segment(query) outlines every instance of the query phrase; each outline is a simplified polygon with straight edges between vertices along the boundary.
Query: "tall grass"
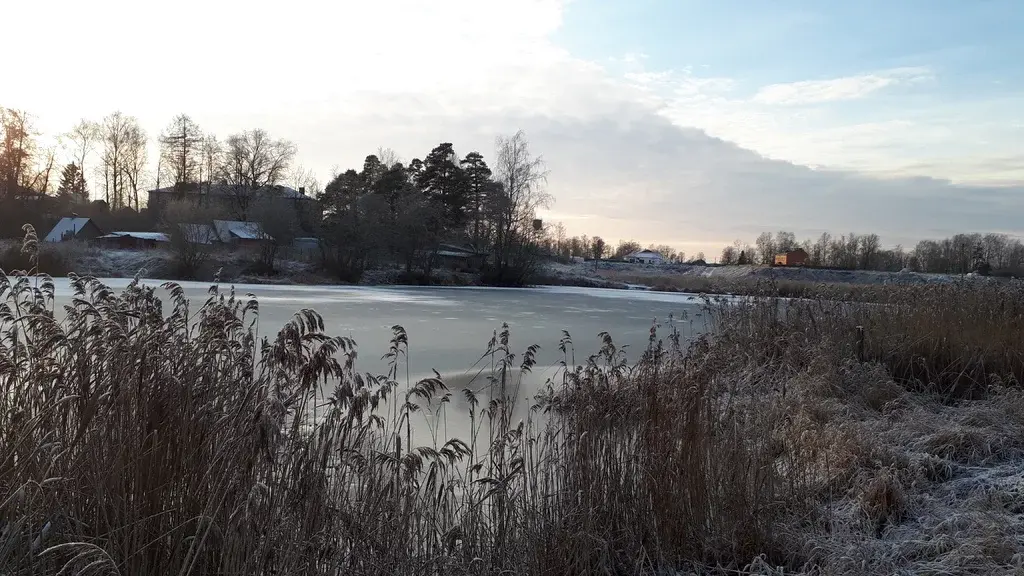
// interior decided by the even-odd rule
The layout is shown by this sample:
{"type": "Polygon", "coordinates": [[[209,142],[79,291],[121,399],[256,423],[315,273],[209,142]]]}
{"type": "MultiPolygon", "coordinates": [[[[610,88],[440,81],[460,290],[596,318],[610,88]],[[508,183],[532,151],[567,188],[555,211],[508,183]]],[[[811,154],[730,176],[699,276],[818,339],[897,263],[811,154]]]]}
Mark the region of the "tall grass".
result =
{"type": "MultiPolygon", "coordinates": [[[[321,317],[303,309],[272,338],[261,338],[257,301],[214,286],[198,308],[175,284],[166,284],[166,307],[155,289],[134,281],[119,295],[93,279],[71,277],[74,296],[58,315],[51,279],[18,273],[0,285],[0,574],[655,574],[667,569],[720,570],[820,569],[846,554],[806,545],[835,523],[829,503],[858,486],[858,466],[888,459],[824,407],[857,369],[856,325],[867,326],[866,354],[898,373],[899,361],[923,355],[950,374],[949,358],[984,358],[984,365],[1012,376],[1018,354],[1009,345],[1021,318],[1008,293],[978,314],[983,294],[952,311],[934,312],[918,298],[872,307],[829,301],[782,304],[773,299],[706,302],[714,333],[685,344],[669,326],[663,340],[654,326],[644,355],[630,362],[606,333],[599,354],[577,360],[569,334],[562,338],[563,368],[517,419],[521,379],[534,366],[536,347],[514,355],[507,326],[496,332],[484,355],[487,386],[481,390],[449,390],[439,376],[412,382],[407,375],[408,338],[402,327],[394,327],[387,374],[359,374],[355,341],[326,335],[321,317]],[[466,396],[471,424],[467,438],[448,438],[442,426],[454,393],[466,396]],[[947,329],[971,318],[984,327],[951,339],[947,329]],[[412,441],[423,421],[434,423],[423,446],[412,441]],[[918,340],[897,339],[924,325],[918,340]]],[[[874,529],[902,518],[897,477],[872,472],[859,496],[874,529]]],[[[971,287],[931,294],[925,304],[951,303],[971,287]]]]}

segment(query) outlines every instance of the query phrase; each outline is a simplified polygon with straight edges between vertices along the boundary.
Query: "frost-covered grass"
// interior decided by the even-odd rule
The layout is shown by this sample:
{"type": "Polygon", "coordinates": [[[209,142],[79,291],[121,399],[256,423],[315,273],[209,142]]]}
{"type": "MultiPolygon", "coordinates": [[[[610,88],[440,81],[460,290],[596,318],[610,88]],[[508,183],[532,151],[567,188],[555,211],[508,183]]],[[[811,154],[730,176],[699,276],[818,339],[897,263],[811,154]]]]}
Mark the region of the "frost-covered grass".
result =
{"type": "Polygon", "coordinates": [[[900,273],[853,270],[835,270],[800,268],[782,268],[762,266],[708,266],[683,264],[646,265],[617,262],[589,262],[581,264],[549,264],[550,275],[562,282],[594,285],[605,283],[643,285],[659,291],[716,294],[737,294],[792,297],[832,297],[865,299],[880,291],[887,291],[894,286],[916,286],[954,282],[957,277],[948,275],[905,272],[900,273]]]}
{"type": "Polygon", "coordinates": [[[1024,395],[1019,389],[1024,300],[1018,286],[959,284],[895,293],[881,306],[850,306],[829,300],[780,302],[772,298],[706,300],[704,312],[714,331],[685,348],[676,335],[654,333],[643,355],[628,359],[607,334],[600,354],[574,359],[568,334],[561,345],[566,366],[521,414],[520,378],[534,367],[535,347],[515,355],[503,330],[484,346],[485,389],[464,394],[471,428],[466,438],[446,438],[442,423],[455,404],[441,377],[409,382],[403,375],[407,351],[417,345],[395,327],[386,375],[358,373],[354,340],[329,336],[315,311],[302,310],[284,327],[259,327],[259,303],[214,286],[202,306],[194,306],[174,284],[166,303],[138,282],[116,292],[91,279],[71,278],[76,297],[56,321],[53,283],[45,277],[0,277],[0,570],[5,574],[549,574],[774,573],[780,574],[1006,573],[1021,569],[1020,463],[1024,450],[1024,395]],[[411,445],[412,427],[424,410],[437,414],[426,446],[411,445]]]}

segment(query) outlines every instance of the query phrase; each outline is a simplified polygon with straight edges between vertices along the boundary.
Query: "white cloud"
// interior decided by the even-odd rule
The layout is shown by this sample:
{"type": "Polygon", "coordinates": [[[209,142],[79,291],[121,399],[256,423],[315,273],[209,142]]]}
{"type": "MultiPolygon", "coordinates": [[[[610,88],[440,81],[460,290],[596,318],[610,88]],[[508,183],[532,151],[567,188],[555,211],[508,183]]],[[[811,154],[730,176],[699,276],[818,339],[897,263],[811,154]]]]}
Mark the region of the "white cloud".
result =
{"type": "MultiPolygon", "coordinates": [[[[37,44],[32,27],[15,26],[11,45],[40,45],[23,66],[24,78],[4,90],[5,103],[34,111],[48,131],[64,130],[81,116],[101,117],[117,108],[138,116],[153,136],[177,113],[188,112],[206,129],[222,135],[257,126],[298,143],[303,164],[328,177],[330,166],[354,167],[379,146],[391,147],[406,159],[424,155],[440,141],[452,141],[461,154],[476,149],[490,156],[495,135],[525,128],[535,151],[545,156],[551,171],[550,190],[557,200],[548,218],[564,219],[570,232],[654,242],[690,242],[686,250],[708,252],[738,237],[751,238],[764,226],[814,235],[825,229],[876,231],[893,242],[964,229],[1020,229],[1009,215],[1024,209],[1017,189],[958,188],[942,181],[898,176],[925,173],[943,176],[943,165],[924,149],[962,145],[960,134],[996,134],[959,109],[970,125],[935,124],[930,117],[885,116],[850,123],[830,113],[825,104],[927,76],[922,69],[870,73],[852,81],[766,87],[759,100],[738,96],[741,80],[686,71],[648,71],[640,53],[607,66],[575,59],[548,39],[561,22],[562,3],[557,0],[385,0],[374,3],[296,1],[289,3],[182,0],[173,4],[140,5],[123,0],[67,1],[57,5],[26,2],[15,5],[13,22],[31,22],[59,12],[49,36],[61,42],[37,44]],[[882,181],[836,168],[889,171],[882,181]],[[774,104],[801,100],[821,104],[821,109],[774,104]],[[834,168],[816,171],[766,157],[834,168]]],[[[1004,148],[1009,136],[1001,135],[967,155],[981,162],[1004,148]]]]}
{"type": "Polygon", "coordinates": [[[893,85],[917,82],[930,77],[929,71],[924,68],[899,68],[876,73],[823,80],[811,80],[774,84],[763,87],[752,97],[754,102],[772,105],[802,105],[860,99],[893,85]]]}

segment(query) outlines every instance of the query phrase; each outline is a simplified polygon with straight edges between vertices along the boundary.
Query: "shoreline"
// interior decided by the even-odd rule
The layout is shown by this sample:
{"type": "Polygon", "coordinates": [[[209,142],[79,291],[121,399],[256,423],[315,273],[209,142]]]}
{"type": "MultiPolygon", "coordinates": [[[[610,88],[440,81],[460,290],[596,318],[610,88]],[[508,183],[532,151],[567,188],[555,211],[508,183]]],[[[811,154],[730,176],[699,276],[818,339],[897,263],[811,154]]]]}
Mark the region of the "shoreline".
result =
{"type": "MultiPolygon", "coordinates": [[[[1013,281],[1008,279],[920,273],[907,271],[895,272],[809,268],[788,268],[748,265],[721,266],[688,264],[642,265],[605,260],[580,263],[544,262],[535,281],[517,288],[555,287],[599,288],[612,290],[664,292],[714,296],[740,296],[815,297],[864,299],[880,288],[938,285],[969,279],[973,281],[1013,281]]],[[[499,287],[482,283],[477,273],[439,269],[427,283],[418,276],[406,277],[399,266],[384,266],[366,270],[358,282],[339,281],[320,271],[314,262],[281,258],[276,265],[277,273],[271,276],[252,273],[250,257],[240,252],[213,253],[193,280],[211,283],[218,275],[221,283],[267,286],[462,287],[499,287]]],[[[115,250],[68,244],[48,247],[41,255],[39,266],[41,272],[60,278],[70,273],[108,279],[142,277],[156,281],[186,281],[184,277],[175,273],[174,255],[164,250],[115,250]]],[[[8,249],[6,261],[0,264],[5,271],[23,269],[24,265],[11,257],[15,251],[8,249]]]]}

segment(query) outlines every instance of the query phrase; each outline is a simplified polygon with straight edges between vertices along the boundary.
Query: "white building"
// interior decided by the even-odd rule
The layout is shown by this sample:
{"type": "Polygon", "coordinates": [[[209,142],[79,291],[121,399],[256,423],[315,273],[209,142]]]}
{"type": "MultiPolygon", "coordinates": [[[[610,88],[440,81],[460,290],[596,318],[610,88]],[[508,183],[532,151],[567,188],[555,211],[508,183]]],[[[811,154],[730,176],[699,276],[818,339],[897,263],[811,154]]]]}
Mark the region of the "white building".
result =
{"type": "Polygon", "coordinates": [[[653,250],[641,250],[625,256],[623,260],[630,263],[653,264],[663,264],[665,261],[664,257],[658,252],[653,250]]]}

